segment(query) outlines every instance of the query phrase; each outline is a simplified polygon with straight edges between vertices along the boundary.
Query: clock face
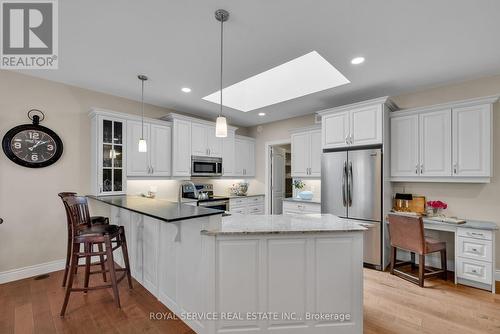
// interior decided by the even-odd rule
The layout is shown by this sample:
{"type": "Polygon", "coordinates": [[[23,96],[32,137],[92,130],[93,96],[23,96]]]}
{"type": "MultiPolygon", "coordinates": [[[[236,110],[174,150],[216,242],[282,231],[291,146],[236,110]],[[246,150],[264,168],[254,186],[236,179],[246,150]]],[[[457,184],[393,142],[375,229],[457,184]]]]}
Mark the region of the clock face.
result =
{"type": "Polygon", "coordinates": [[[15,156],[24,161],[31,163],[43,163],[51,159],[55,154],[57,150],[57,145],[54,139],[48,134],[39,130],[24,130],[17,133],[11,140],[11,150],[15,156]]]}
{"type": "Polygon", "coordinates": [[[10,130],[4,137],[2,143],[3,150],[9,159],[18,164],[25,167],[36,168],[49,166],[57,161],[62,154],[63,146],[61,139],[51,130],[40,125],[25,124],[16,127],[10,130]]]}

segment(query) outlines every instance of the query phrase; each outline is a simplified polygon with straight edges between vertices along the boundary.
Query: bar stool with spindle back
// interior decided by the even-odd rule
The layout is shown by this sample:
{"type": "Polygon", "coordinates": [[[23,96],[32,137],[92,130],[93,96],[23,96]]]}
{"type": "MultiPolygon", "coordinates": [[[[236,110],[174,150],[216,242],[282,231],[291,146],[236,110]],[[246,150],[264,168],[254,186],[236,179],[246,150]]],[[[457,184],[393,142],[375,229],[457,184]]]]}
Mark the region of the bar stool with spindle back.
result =
{"type": "Polygon", "coordinates": [[[71,292],[95,290],[105,288],[112,288],[116,305],[120,308],[120,303],[118,287],[118,283],[127,276],[129,287],[132,290],[132,284],[125,232],[123,226],[111,225],[91,225],[87,200],[85,197],[73,196],[67,196],[62,199],[67,206],[73,233],[72,234],[71,258],[66,293],[60,315],[64,316],[71,292]],[[84,286],[80,288],[73,288],[74,278],[76,274],[75,269],[80,258],[86,258],[105,255],[107,268],[106,272],[109,272],[111,283],[89,287],[90,266],[90,262],[86,260],[84,286]],[[113,252],[121,246],[122,249],[125,268],[115,268],[113,252]],[[95,244],[104,246],[104,251],[95,251],[91,246],[95,244]],[[122,276],[118,278],[115,273],[119,271],[123,272],[122,276]],[[80,252],[80,245],[84,244],[84,251],[80,252]],[[116,243],[116,247],[112,245],[112,242],[116,243]]]}
{"type": "Polygon", "coordinates": [[[390,273],[397,276],[419,285],[420,287],[424,287],[424,279],[439,275],[445,280],[447,279],[446,248],[446,243],[425,236],[423,222],[421,217],[416,217],[392,214],[388,214],[391,249],[391,258],[390,273]],[[441,269],[426,272],[425,265],[425,255],[435,252],[440,252],[441,258],[441,269]],[[419,273],[418,277],[395,268],[410,264],[414,268],[415,254],[419,254],[419,273]],[[411,252],[411,262],[397,262],[396,255],[397,248],[411,252]]]}
{"type": "MultiPolygon", "coordinates": [[[[67,221],[67,250],[65,266],[65,270],[63,278],[62,286],[65,287],[66,285],[71,256],[72,236],[72,228],[69,216],[69,212],[64,198],[70,196],[75,196],[78,194],[74,192],[62,192],[57,194],[62,200],[65,209],[67,221]]],[[[109,224],[109,220],[107,217],[99,216],[90,217],[91,225],[109,224]]],[[[100,260],[101,269],[103,272],[103,279],[106,283],[107,280],[104,265],[104,255],[99,256],[100,260]]],[[[102,252],[102,244],[98,244],[99,251],[102,252]]],[[[78,266],[75,266],[75,273],[77,270],[78,266]]]]}

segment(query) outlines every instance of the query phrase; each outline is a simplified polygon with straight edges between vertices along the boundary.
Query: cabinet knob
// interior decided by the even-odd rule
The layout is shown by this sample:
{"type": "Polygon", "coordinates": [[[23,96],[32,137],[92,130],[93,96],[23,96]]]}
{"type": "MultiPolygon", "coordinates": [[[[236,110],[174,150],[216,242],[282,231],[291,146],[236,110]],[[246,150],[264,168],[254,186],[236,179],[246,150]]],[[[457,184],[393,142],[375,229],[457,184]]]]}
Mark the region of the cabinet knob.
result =
{"type": "Polygon", "coordinates": [[[4,221],[1,217],[0,219],[0,223],[1,225],[4,221]]]}
{"type": "Polygon", "coordinates": [[[348,137],[349,139],[349,135],[346,135],[345,139],[345,143],[348,144],[349,144],[348,137]]]}
{"type": "Polygon", "coordinates": [[[420,166],[420,173],[423,174],[424,172],[424,167],[422,163],[420,166]]]}
{"type": "Polygon", "coordinates": [[[454,174],[457,174],[457,164],[454,164],[454,174]]]}
{"type": "Polygon", "coordinates": [[[418,165],[416,165],[415,168],[415,174],[418,174],[418,165]]]}

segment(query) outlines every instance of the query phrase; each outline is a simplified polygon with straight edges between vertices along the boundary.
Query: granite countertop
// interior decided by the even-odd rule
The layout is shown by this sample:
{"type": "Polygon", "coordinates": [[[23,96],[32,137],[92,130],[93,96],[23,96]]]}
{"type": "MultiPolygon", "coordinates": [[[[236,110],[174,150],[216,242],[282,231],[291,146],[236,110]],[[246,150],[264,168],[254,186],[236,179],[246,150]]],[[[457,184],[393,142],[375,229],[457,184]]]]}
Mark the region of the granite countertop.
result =
{"type": "Polygon", "coordinates": [[[296,197],[287,197],[289,198],[284,198],[283,201],[296,202],[304,203],[308,203],[321,204],[321,199],[315,198],[314,198],[310,200],[306,200],[296,197]]]}
{"type": "Polygon", "coordinates": [[[116,196],[100,196],[100,197],[89,195],[87,197],[110,205],[125,209],[166,222],[173,222],[202,217],[222,214],[225,212],[221,210],[212,209],[173,202],[161,199],[153,199],[136,196],[128,196],[124,195],[116,196]]]}
{"type": "Polygon", "coordinates": [[[352,220],[340,218],[336,216],[328,214],[289,215],[247,215],[231,214],[231,216],[225,217],[223,219],[221,227],[211,230],[204,230],[201,234],[212,235],[258,234],[273,234],[296,233],[321,233],[363,231],[367,230],[362,225],[352,220]]]}
{"type": "Polygon", "coordinates": [[[226,196],[227,195],[222,195],[223,197],[234,198],[243,198],[250,197],[265,196],[265,194],[257,193],[253,194],[249,194],[242,196],[238,195],[230,194],[226,196]]]}
{"type": "MultiPolygon", "coordinates": [[[[456,224],[454,223],[450,223],[439,221],[429,219],[424,216],[422,219],[424,224],[440,226],[448,227],[467,228],[475,229],[488,230],[494,231],[499,229],[498,225],[494,222],[465,219],[465,223],[456,224]]],[[[399,213],[392,212],[389,214],[397,214],[399,213]]],[[[389,223],[387,219],[385,219],[386,223],[389,223]]]]}
{"type": "Polygon", "coordinates": [[[423,216],[423,222],[426,224],[431,224],[449,226],[454,226],[462,228],[480,229],[483,230],[498,230],[499,228],[497,224],[493,222],[486,221],[468,220],[464,220],[467,222],[460,224],[448,223],[427,219],[423,216]]]}

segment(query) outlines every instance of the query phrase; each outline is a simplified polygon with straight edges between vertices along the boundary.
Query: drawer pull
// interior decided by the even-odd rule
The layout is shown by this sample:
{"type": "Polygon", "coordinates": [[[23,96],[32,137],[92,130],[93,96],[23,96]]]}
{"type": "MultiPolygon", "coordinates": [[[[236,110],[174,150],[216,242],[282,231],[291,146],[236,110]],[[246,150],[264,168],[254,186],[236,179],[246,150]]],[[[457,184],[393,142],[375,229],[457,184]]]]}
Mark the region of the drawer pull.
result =
{"type": "Polygon", "coordinates": [[[477,273],[477,270],[476,269],[472,269],[471,272],[473,273],[477,273]]]}
{"type": "Polygon", "coordinates": [[[477,252],[477,248],[472,248],[473,253],[474,252],[477,252]]]}

